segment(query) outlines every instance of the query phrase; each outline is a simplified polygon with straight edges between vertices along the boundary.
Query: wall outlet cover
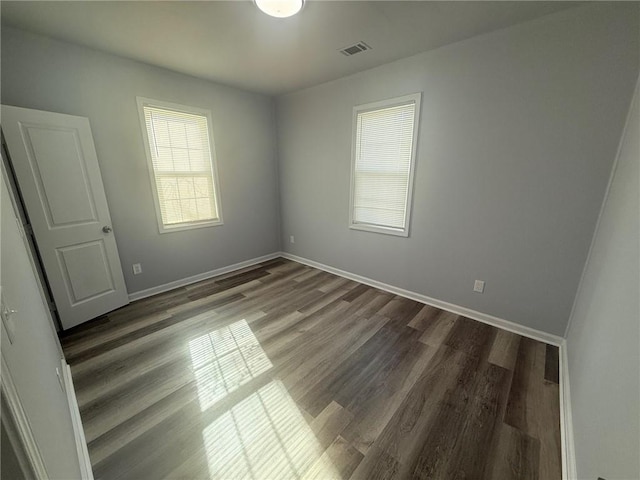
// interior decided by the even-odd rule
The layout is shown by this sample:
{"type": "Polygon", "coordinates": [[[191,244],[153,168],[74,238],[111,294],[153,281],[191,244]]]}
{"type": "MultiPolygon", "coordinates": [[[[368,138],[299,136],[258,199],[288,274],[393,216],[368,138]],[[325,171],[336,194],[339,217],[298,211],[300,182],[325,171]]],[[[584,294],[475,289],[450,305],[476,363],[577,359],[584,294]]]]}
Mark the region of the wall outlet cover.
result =
{"type": "Polygon", "coordinates": [[[485,282],[481,280],[475,280],[474,284],[473,291],[479,293],[483,293],[484,290],[485,282]]]}

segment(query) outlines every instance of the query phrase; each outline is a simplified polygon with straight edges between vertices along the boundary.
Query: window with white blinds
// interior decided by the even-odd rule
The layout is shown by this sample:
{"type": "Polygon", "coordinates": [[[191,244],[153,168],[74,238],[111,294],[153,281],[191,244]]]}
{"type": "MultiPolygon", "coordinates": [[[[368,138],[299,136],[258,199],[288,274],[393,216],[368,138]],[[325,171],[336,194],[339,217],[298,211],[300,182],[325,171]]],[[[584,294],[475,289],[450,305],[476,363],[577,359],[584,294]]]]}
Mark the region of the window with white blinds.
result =
{"type": "Polygon", "coordinates": [[[412,185],[420,106],[420,94],[415,94],[380,102],[354,107],[354,120],[350,224],[351,228],[403,236],[408,236],[412,185]]]}
{"type": "Polygon", "coordinates": [[[145,135],[149,168],[154,193],[160,233],[221,224],[222,220],[221,215],[214,152],[211,135],[211,116],[210,111],[148,99],[138,98],[138,103],[143,130],[145,135]]]}

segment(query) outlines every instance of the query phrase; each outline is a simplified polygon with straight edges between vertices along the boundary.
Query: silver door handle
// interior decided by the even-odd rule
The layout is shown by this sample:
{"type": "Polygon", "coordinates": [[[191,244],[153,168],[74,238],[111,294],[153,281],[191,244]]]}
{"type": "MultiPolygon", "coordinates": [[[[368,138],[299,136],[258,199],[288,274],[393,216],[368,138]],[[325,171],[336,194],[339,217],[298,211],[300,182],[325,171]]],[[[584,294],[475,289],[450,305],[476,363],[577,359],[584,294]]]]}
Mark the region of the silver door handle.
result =
{"type": "Polygon", "coordinates": [[[112,229],[110,226],[106,225],[107,226],[103,226],[102,231],[105,233],[109,233],[113,230],[112,229]]]}

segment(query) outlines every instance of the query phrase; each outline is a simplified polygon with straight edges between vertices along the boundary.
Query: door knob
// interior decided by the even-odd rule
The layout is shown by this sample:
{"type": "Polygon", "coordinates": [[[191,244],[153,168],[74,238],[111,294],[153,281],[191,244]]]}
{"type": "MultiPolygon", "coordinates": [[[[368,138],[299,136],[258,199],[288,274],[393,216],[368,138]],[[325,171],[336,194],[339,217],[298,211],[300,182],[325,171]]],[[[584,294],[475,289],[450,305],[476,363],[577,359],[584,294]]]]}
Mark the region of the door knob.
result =
{"type": "Polygon", "coordinates": [[[113,229],[109,226],[107,225],[103,227],[102,230],[105,233],[110,233],[112,230],[113,229]]]}

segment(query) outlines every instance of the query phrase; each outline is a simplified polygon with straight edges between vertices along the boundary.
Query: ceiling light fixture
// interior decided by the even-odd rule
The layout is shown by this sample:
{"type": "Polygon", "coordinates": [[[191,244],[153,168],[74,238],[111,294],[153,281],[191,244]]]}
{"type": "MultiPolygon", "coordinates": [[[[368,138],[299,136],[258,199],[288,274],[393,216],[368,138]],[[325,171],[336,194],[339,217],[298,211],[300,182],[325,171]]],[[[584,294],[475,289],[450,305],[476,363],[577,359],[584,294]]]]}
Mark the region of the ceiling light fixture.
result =
{"type": "Polygon", "coordinates": [[[257,7],[265,13],[271,16],[279,18],[284,18],[292,16],[299,12],[302,8],[305,0],[254,0],[257,7]]]}

